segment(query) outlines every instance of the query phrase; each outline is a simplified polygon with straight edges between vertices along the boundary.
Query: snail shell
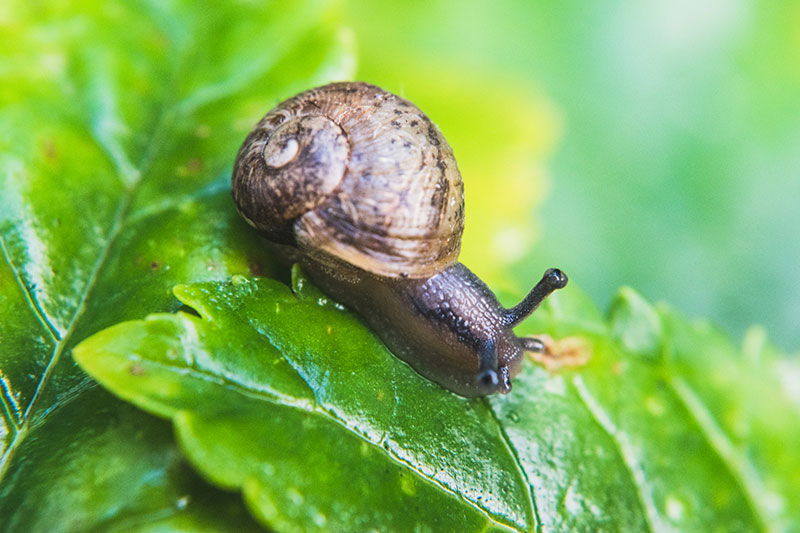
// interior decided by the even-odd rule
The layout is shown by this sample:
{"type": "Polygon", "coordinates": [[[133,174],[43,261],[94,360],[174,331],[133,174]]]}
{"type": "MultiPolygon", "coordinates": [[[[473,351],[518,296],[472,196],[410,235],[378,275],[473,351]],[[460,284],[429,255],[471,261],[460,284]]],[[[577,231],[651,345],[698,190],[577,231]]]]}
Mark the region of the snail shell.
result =
{"type": "Polygon", "coordinates": [[[349,82],[332,84],[300,93],[268,113],[248,136],[239,153],[233,176],[234,199],[242,216],[273,242],[296,245],[301,251],[324,263],[344,262],[381,277],[398,278],[427,278],[457,261],[463,227],[463,184],[451,149],[434,123],[412,103],[370,84],[349,82]]]}
{"type": "Polygon", "coordinates": [[[457,262],[463,228],[463,185],[451,150],[438,129],[414,104],[374,86],[362,83],[336,83],[305,92],[278,105],[261,120],[240,149],[233,175],[233,197],[242,216],[268,239],[282,245],[275,248],[279,254],[302,265],[313,281],[326,293],[360,315],[396,356],[406,361],[421,374],[464,397],[510,392],[512,377],[519,371],[525,352],[542,352],[544,344],[536,339],[516,337],[512,329],[539,306],[550,293],[567,285],[567,276],[557,269],[549,269],[519,305],[505,310],[490,289],[465,266],[457,262]]]}

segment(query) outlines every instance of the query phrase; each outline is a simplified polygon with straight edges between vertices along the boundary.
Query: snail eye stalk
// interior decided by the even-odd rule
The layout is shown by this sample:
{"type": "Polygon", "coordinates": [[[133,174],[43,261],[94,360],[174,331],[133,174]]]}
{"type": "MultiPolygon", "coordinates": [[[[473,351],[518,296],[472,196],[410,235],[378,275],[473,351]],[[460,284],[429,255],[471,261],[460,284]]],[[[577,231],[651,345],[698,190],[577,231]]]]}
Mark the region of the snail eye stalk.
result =
{"type": "Polygon", "coordinates": [[[504,322],[507,327],[513,328],[530,315],[540,305],[543,300],[553,292],[566,286],[568,279],[566,275],[560,269],[548,269],[540,280],[520,303],[512,308],[505,310],[504,322]]]}

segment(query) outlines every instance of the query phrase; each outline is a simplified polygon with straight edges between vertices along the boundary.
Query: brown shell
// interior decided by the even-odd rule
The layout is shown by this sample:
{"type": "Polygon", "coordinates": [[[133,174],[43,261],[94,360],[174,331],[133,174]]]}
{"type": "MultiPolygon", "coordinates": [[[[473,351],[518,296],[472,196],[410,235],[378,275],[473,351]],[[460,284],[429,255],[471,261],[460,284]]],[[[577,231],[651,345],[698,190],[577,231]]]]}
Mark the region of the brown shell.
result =
{"type": "Polygon", "coordinates": [[[276,242],[295,242],[300,249],[319,260],[331,262],[327,254],[380,276],[421,278],[431,276],[457,260],[463,228],[463,184],[451,150],[436,126],[414,104],[365,82],[332,83],[300,94],[280,104],[261,120],[239,151],[233,178],[234,197],[242,216],[276,242]]]}

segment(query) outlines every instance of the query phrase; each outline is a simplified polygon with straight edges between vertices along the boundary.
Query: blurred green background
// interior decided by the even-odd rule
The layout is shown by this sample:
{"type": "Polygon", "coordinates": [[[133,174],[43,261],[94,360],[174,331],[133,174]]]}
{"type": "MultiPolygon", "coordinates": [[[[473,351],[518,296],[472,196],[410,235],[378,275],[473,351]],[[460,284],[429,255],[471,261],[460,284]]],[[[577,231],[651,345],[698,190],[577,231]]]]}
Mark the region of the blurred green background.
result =
{"type": "Polygon", "coordinates": [[[466,182],[467,224],[462,260],[495,286],[516,292],[526,289],[547,266],[560,266],[603,307],[620,285],[631,285],[652,300],[665,300],[688,314],[706,316],[740,338],[750,324],[763,324],[775,342],[793,352],[800,346],[800,41],[800,3],[746,0],[553,2],[522,0],[486,2],[474,0],[353,1],[342,5],[358,54],[357,78],[376,83],[412,99],[438,123],[453,146],[466,182]]]}

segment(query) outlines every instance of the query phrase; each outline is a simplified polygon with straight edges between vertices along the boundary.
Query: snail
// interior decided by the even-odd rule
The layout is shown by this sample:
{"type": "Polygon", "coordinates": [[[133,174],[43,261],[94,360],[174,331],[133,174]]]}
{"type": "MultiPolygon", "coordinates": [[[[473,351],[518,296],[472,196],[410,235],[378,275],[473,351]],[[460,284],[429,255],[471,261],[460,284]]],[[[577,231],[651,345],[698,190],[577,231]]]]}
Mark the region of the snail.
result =
{"type": "Polygon", "coordinates": [[[360,315],[394,355],[402,359],[423,376],[466,398],[511,391],[511,378],[519,372],[525,352],[543,352],[544,346],[539,339],[515,336],[512,329],[537,308],[544,298],[567,284],[567,276],[558,269],[549,269],[520,304],[508,309],[502,307],[491,290],[465,266],[457,261],[464,219],[463,183],[452,151],[437,127],[413,103],[375,86],[359,82],[339,82],[308,90],[278,105],[260,120],[241,146],[233,169],[232,194],[240,215],[288,259],[299,263],[312,280],[328,295],[360,315]]]}

